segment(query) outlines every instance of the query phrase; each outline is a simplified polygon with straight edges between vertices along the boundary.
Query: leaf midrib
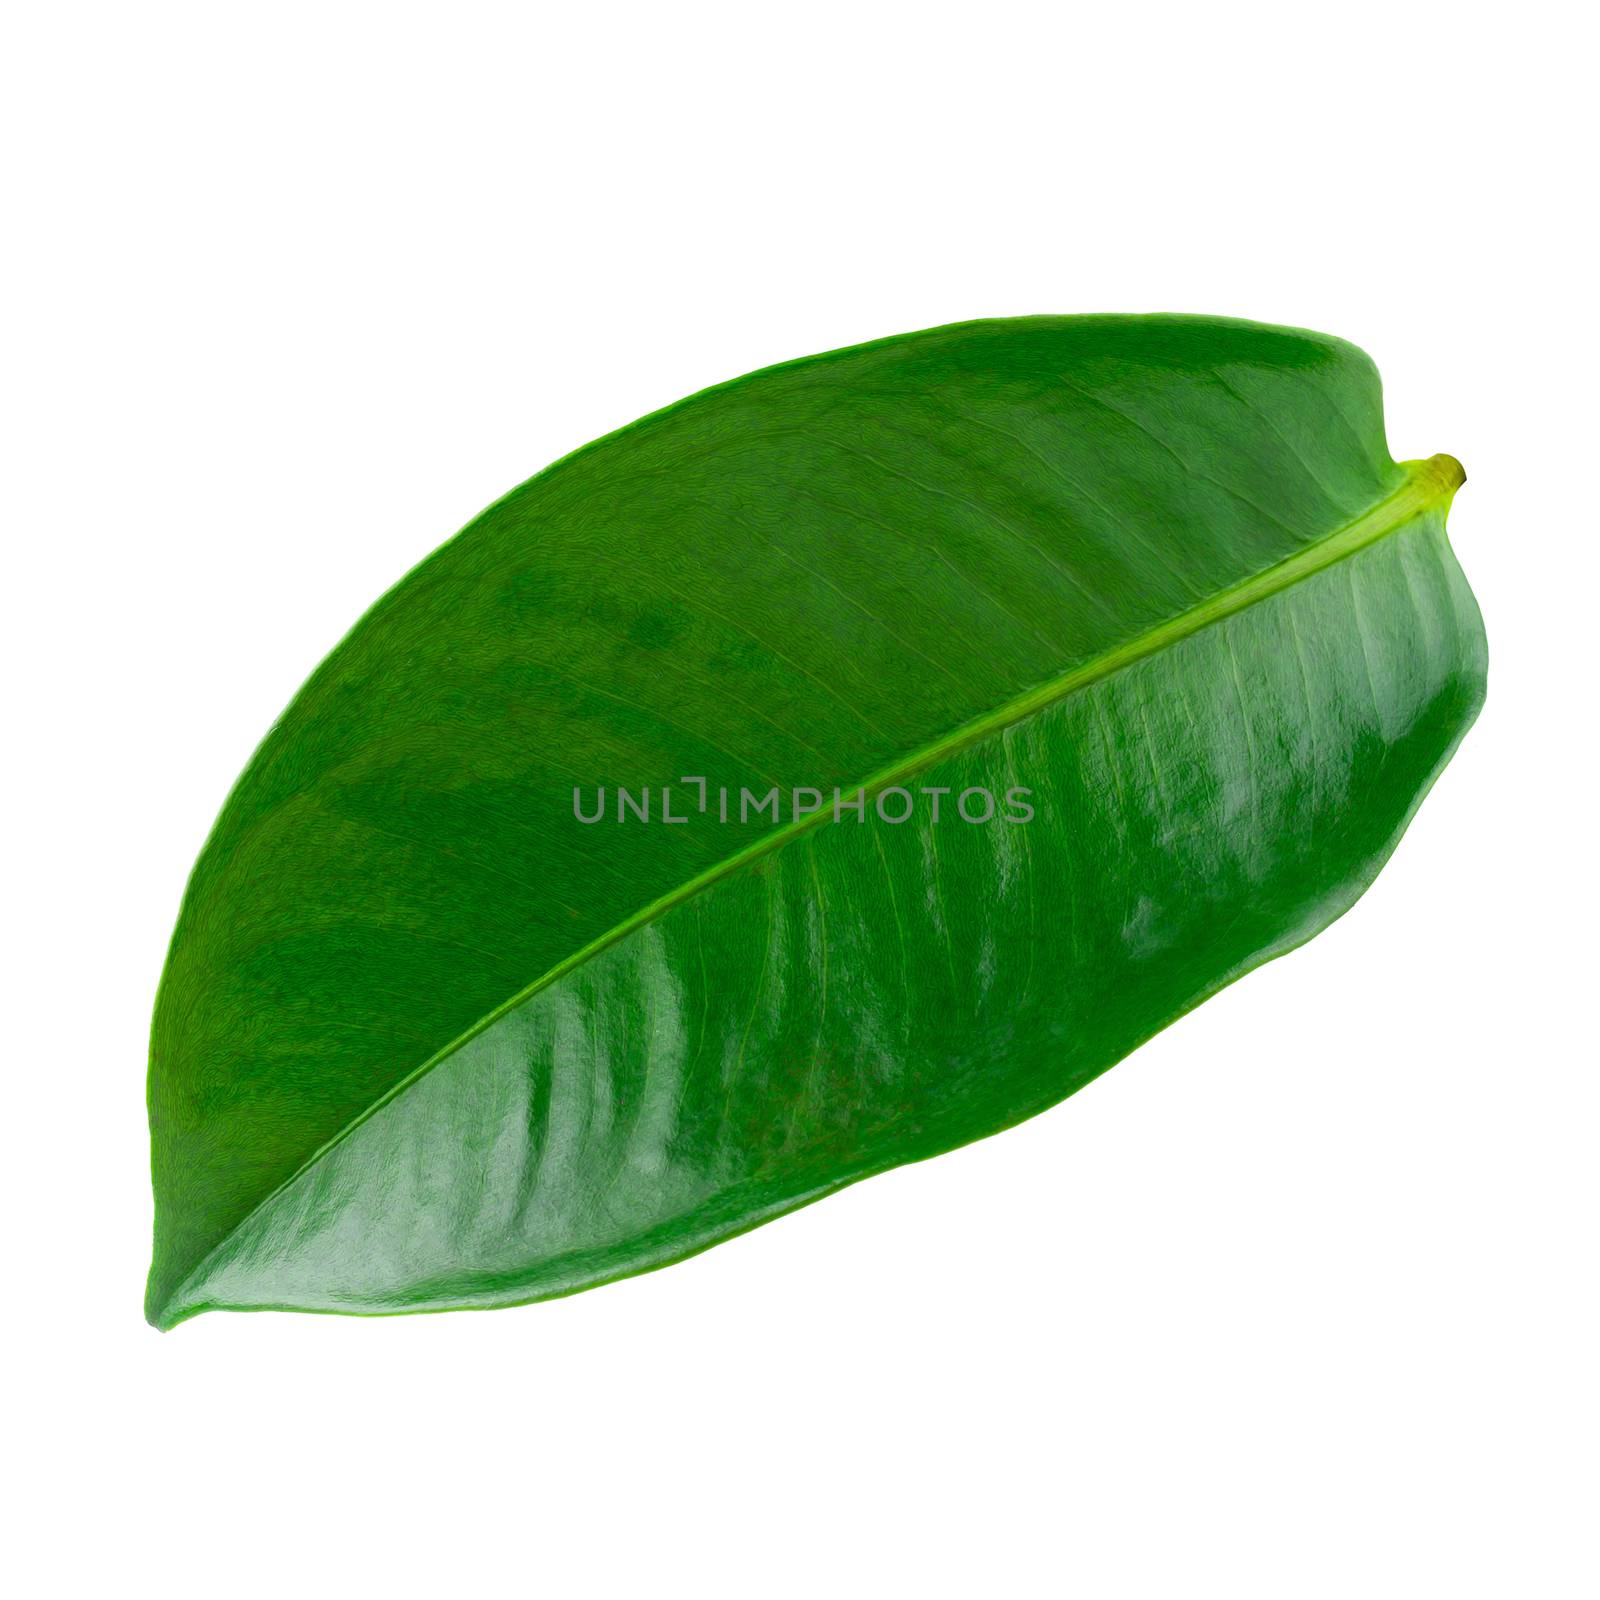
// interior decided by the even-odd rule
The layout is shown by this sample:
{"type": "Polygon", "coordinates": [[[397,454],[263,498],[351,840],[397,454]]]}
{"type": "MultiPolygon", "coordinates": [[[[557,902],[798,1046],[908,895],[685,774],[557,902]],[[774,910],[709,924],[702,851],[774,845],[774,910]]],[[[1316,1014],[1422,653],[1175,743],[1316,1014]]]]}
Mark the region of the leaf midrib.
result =
{"type": "MultiPolygon", "coordinates": [[[[1288,557],[1133,638],[1033,688],[885,768],[839,796],[838,809],[864,801],[1021,722],[1074,693],[1285,590],[1407,526],[1425,508],[1449,501],[1466,477],[1457,459],[1440,453],[1424,461],[1401,463],[1407,470],[1403,482],[1359,516],[1288,557]]],[[[322,1145],[218,1240],[165,1299],[162,1312],[180,1300],[229,1240],[374,1115],[510,1012],[605,950],[722,879],[832,820],[835,806],[829,805],[776,829],[650,903],[553,966],[406,1075],[322,1145]]]]}

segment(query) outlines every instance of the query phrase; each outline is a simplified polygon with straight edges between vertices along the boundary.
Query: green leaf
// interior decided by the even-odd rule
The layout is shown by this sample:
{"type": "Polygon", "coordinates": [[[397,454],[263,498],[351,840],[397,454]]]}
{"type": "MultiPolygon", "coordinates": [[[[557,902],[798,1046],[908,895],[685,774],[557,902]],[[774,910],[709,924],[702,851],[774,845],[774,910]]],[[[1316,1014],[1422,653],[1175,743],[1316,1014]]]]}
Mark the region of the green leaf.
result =
{"type": "Polygon", "coordinates": [[[1078,317],[968,323],[793,362],[697,395],[569,456],[498,503],[382,598],[310,679],[240,778],[193,872],[157,1003],[149,1083],[158,1220],[147,1315],[163,1328],[212,1307],[374,1312],[513,1304],[562,1294],[671,1262],[871,1174],[992,1133],[1057,1103],[1221,986],[1319,932],[1369,884],[1482,703],[1487,662],[1480,618],[1443,531],[1461,469],[1449,457],[1396,465],[1384,444],[1377,373],[1357,349],[1307,332],[1188,317],[1078,317]],[[650,791],[651,821],[616,820],[617,787],[650,791]],[[776,789],[785,813],[739,819],[740,795],[776,789]],[[796,818],[793,789],[830,802],[796,818]]]}

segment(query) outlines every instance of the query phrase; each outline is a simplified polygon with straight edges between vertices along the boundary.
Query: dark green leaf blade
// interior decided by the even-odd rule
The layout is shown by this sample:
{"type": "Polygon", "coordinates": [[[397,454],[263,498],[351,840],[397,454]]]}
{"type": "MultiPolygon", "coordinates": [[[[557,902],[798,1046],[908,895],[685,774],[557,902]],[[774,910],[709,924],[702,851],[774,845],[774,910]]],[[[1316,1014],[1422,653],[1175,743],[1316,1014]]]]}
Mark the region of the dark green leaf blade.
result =
{"type": "Polygon", "coordinates": [[[1057,1102],[1219,986],[1326,926],[1369,882],[1482,702],[1485,654],[1476,609],[1442,533],[1455,463],[1398,466],[1388,457],[1371,363],[1337,340],[1213,318],[1068,318],[962,325],[773,369],[694,398],[572,456],[498,504],[386,596],[313,677],[240,780],[195,870],[158,1002],[150,1076],[158,1213],[148,1312],[163,1327],[214,1305],[385,1311],[534,1300],[661,1264],[866,1175],[994,1131],[1057,1102]],[[572,817],[572,785],[663,786],[689,773],[732,788],[1032,787],[1033,823],[806,821],[586,827],[572,817]]]}

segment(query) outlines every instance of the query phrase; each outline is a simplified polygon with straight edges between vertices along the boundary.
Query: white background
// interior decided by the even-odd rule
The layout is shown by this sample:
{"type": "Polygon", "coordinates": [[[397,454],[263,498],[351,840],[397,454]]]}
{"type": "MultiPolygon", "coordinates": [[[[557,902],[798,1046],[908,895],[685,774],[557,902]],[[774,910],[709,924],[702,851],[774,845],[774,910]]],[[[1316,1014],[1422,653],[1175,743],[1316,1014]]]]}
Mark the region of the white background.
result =
{"type": "Polygon", "coordinates": [[[270,5],[18,4],[4,38],[4,374],[8,1024],[5,1244],[10,1538],[0,1555],[26,1593],[553,1595],[1591,1596],[1596,1593],[1596,1065],[1593,1041],[1594,259],[1577,226],[1593,205],[1581,50],[1554,6],[920,5],[270,5]],[[151,1220],[142,1086],[148,1010],[187,870],[234,775],[307,672],[378,593],[488,501],[568,449],[696,388],[782,358],[972,316],[1091,310],[1204,310],[1312,326],[1359,342],[1384,371],[1395,454],[1456,453],[1469,469],[1451,533],[1488,620],[1490,703],[1374,890],[1314,945],[1235,986],[1064,1106],[1002,1137],[876,1180],[670,1270],[540,1308],[383,1321],[211,1314],[161,1337],[139,1315],[151,1220]]]}

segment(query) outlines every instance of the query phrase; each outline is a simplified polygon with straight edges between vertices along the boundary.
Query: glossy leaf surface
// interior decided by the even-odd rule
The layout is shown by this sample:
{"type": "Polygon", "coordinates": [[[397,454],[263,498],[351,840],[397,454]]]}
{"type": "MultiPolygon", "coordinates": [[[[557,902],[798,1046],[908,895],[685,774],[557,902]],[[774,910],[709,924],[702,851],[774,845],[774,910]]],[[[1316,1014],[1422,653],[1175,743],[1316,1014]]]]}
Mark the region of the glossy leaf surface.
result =
{"type": "Polygon", "coordinates": [[[147,1309],[158,1326],[216,1307],[394,1312],[547,1298],[672,1261],[865,1176],[996,1131],[1058,1102],[1220,986],[1326,927],[1370,882],[1482,703],[1486,659],[1481,620],[1443,532],[1460,469],[1448,457],[1396,465],[1384,442],[1377,374],[1360,351],[1319,335],[1214,319],[1082,317],[963,324],[777,367],[694,397],[572,455],[499,502],[386,595],[316,672],[240,778],[193,873],[158,1000],[149,1080],[158,1227],[147,1309]],[[965,822],[953,804],[968,790],[1030,790],[1031,822],[965,822]],[[599,788],[653,791],[651,821],[578,821],[599,788]],[[792,819],[794,788],[867,804],[792,819]],[[738,795],[777,787],[785,814],[738,820],[738,795]],[[874,801],[901,788],[916,802],[908,822],[882,821],[874,801]]]}

